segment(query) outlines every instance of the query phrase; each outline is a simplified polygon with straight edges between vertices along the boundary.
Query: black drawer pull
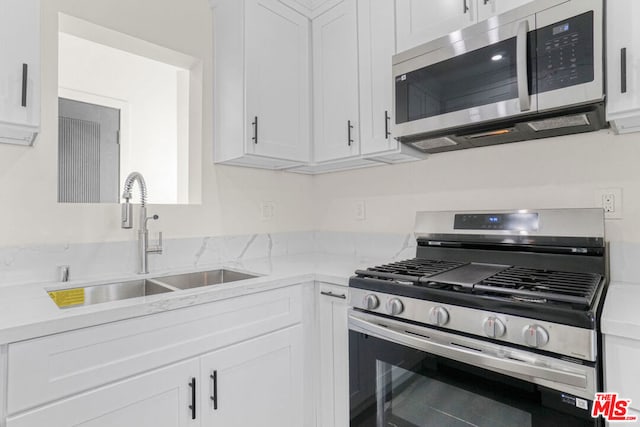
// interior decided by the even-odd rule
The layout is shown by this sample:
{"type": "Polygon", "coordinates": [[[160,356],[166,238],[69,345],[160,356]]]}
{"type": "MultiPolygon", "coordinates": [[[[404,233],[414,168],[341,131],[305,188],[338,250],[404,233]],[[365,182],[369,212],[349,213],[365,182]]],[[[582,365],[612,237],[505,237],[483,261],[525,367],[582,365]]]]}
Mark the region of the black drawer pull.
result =
{"type": "Polygon", "coordinates": [[[196,378],[194,377],[189,384],[189,386],[191,389],[191,399],[192,401],[190,406],[189,404],[189,408],[191,411],[191,419],[194,420],[196,419],[196,378]]]}
{"type": "Polygon", "coordinates": [[[621,51],[621,93],[626,93],[627,91],[627,48],[622,48],[621,51]]]}
{"type": "Polygon", "coordinates": [[[23,63],[22,68],[22,85],[21,102],[21,106],[23,107],[27,107],[27,97],[28,75],[28,65],[25,63],[23,63]]]}
{"type": "Polygon", "coordinates": [[[212,378],[213,390],[213,394],[210,398],[213,402],[213,409],[216,410],[218,409],[218,403],[217,382],[217,372],[215,369],[210,376],[211,380],[212,378]]]}
{"type": "Polygon", "coordinates": [[[463,13],[466,14],[469,10],[469,8],[467,4],[467,0],[463,0],[463,13]]]}
{"type": "Polygon", "coordinates": [[[352,138],[352,133],[353,125],[352,125],[350,120],[348,120],[348,146],[351,146],[354,141],[352,138]]]}
{"type": "Polygon", "coordinates": [[[342,299],[346,299],[346,295],[344,294],[334,294],[333,292],[321,291],[321,295],[329,296],[330,297],[342,299]]]}
{"type": "Polygon", "coordinates": [[[391,135],[391,133],[389,129],[390,120],[390,116],[388,111],[385,111],[385,139],[389,139],[389,138],[391,135]]]}
{"type": "Polygon", "coordinates": [[[254,133],[252,139],[254,143],[254,144],[258,144],[258,118],[256,115],[254,118],[254,122],[252,122],[254,133]]]}

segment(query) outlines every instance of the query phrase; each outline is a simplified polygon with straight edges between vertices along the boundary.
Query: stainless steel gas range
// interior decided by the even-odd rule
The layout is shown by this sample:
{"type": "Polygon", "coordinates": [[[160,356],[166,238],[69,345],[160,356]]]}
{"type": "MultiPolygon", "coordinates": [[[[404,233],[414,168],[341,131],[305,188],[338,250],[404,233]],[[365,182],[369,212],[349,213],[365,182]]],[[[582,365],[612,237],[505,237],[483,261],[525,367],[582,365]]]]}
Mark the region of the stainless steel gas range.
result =
{"type": "Polygon", "coordinates": [[[416,217],[417,256],[413,259],[358,271],[349,281],[350,426],[492,426],[600,426],[602,421],[590,416],[595,393],[602,388],[600,315],[607,283],[607,255],[604,234],[604,215],[601,209],[566,209],[475,212],[420,212],[416,217]]]}

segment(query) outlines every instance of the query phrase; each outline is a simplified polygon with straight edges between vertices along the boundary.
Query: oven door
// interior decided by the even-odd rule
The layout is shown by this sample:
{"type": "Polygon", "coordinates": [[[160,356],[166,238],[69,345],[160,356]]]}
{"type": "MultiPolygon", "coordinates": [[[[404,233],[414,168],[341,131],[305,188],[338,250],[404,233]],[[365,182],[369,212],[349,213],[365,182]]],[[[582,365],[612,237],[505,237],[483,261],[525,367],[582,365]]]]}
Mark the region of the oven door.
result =
{"type": "Polygon", "coordinates": [[[596,372],[594,368],[496,344],[351,310],[349,316],[350,389],[350,426],[354,427],[495,426],[511,427],[574,426],[599,426],[602,421],[590,418],[592,401],[596,388],[596,372]]]}

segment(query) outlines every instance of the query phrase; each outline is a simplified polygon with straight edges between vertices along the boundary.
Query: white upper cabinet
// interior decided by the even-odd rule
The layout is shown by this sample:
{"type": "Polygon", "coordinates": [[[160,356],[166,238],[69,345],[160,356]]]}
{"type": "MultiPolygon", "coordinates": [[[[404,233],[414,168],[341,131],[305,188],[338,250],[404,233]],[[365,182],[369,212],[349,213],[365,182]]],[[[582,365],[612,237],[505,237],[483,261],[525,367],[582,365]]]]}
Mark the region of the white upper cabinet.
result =
{"type": "Polygon", "coordinates": [[[444,36],[450,33],[531,2],[535,0],[400,0],[396,0],[397,38],[397,47],[399,52],[404,51],[437,38],[444,36]]]}
{"type": "Polygon", "coordinates": [[[0,0],[0,142],[24,145],[31,145],[39,131],[40,121],[40,4],[39,0],[0,0]]]}
{"type": "Polygon", "coordinates": [[[314,95],[314,161],[319,162],[345,158],[360,155],[359,140],[358,54],[357,9],[356,0],[346,0],[313,20],[312,25],[313,29],[314,95]]]}
{"type": "Polygon", "coordinates": [[[212,0],[214,25],[214,154],[216,162],[277,169],[289,167],[309,160],[310,148],[310,84],[309,55],[309,20],[276,0],[212,0]]]}
{"type": "Polygon", "coordinates": [[[535,0],[478,0],[478,21],[482,21],[491,17],[497,15],[501,14],[507,11],[531,2],[535,0]]]}
{"type": "Polygon", "coordinates": [[[397,47],[400,52],[473,24],[477,22],[477,0],[396,0],[397,38],[397,47]]]}
{"type": "Polygon", "coordinates": [[[398,142],[392,138],[391,132],[392,102],[392,57],[395,53],[395,42],[394,1],[386,0],[359,0],[358,5],[359,58],[360,110],[360,128],[361,150],[363,155],[391,150],[398,148],[398,142]]]}
{"type": "Polygon", "coordinates": [[[283,3],[312,19],[316,17],[325,12],[343,0],[279,0],[283,3]]]}
{"type": "Polygon", "coordinates": [[[246,139],[248,152],[262,156],[304,161],[309,159],[310,117],[309,76],[310,72],[309,55],[309,22],[307,18],[288,8],[276,0],[247,0],[246,37],[246,66],[247,114],[249,119],[245,124],[250,138],[246,139]]]}
{"type": "Polygon", "coordinates": [[[627,133],[640,131],[640,27],[637,23],[640,18],[640,3],[636,0],[615,0],[606,3],[607,29],[607,118],[618,133],[627,133]]]}

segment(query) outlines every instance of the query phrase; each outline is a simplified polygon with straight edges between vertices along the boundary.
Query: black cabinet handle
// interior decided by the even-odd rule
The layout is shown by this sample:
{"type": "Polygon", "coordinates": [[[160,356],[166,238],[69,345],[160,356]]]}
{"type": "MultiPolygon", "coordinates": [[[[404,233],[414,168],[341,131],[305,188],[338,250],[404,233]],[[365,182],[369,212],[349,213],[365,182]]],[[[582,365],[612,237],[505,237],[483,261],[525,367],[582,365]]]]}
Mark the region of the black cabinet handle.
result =
{"type": "Polygon", "coordinates": [[[487,5],[490,1],[491,0],[484,0],[484,5],[487,5]]]}
{"type": "Polygon", "coordinates": [[[621,93],[626,93],[627,91],[627,48],[622,48],[621,51],[621,93]]]}
{"type": "Polygon", "coordinates": [[[254,120],[252,123],[254,132],[254,136],[252,138],[254,144],[258,144],[258,117],[256,116],[255,115],[254,120]]]}
{"type": "Polygon", "coordinates": [[[346,295],[344,294],[334,294],[333,292],[321,291],[321,295],[329,296],[330,297],[342,299],[346,299],[346,295]]]}
{"type": "Polygon", "coordinates": [[[27,96],[28,74],[28,65],[25,63],[23,63],[22,68],[22,84],[21,105],[23,107],[27,107],[27,96]]]}
{"type": "Polygon", "coordinates": [[[192,420],[196,420],[196,379],[194,376],[189,384],[190,389],[191,387],[191,399],[192,401],[190,406],[189,404],[189,408],[191,411],[191,416],[192,420]]]}
{"type": "Polygon", "coordinates": [[[352,138],[352,133],[353,125],[352,125],[350,120],[348,120],[348,146],[351,146],[354,141],[352,138]]]}
{"type": "Polygon", "coordinates": [[[210,398],[213,402],[213,409],[216,410],[218,409],[218,403],[217,382],[217,372],[215,369],[210,376],[211,380],[212,378],[213,390],[213,394],[210,398]]]}
{"type": "Polygon", "coordinates": [[[391,135],[391,133],[389,129],[390,119],[390,117],[388,111],[385,111],[385,139],[389,139],[389,138],[391,135]]]}
{"type": "Polygon", "coordinates": [[[463,0],[463,13],[466,14],[469,10],[468,3],[467,5],[467,0],[463,0]]]}

